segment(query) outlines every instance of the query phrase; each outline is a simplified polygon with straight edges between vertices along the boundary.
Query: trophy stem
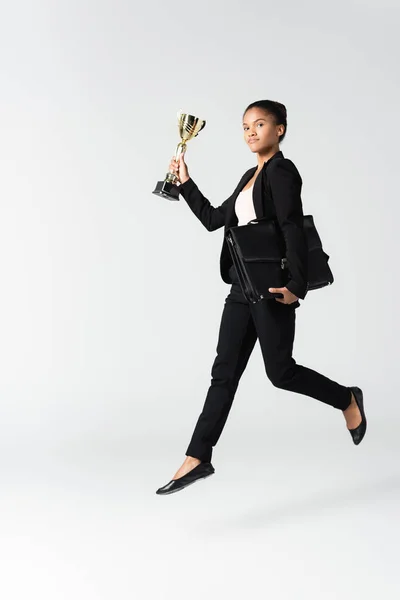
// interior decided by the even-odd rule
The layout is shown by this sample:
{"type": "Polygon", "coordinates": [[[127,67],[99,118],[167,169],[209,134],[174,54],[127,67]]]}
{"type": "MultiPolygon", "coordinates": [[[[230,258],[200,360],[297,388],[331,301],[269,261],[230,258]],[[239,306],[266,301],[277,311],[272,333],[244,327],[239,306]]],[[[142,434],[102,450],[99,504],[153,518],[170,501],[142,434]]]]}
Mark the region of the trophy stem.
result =
{"type": "Polygon", "coordinates": [[[179,142],[176,149],[175,156],[175,158],[178,162],[179,158],[180,154],[181,154],[186,151],[187,144],[184,142],[179,142]]]}
{"type": "MultiPolygon", "coordinates": [[[[179,162],[179,157],[186,149],[187,145],[186,143],[182,141],[178,143],[175,154],[175,160],[179,162]]],[[[173,172],[168,172],[168,173],[165,180],[169,183],[175,183],[178,179],[177,175],[173,172]]]]}

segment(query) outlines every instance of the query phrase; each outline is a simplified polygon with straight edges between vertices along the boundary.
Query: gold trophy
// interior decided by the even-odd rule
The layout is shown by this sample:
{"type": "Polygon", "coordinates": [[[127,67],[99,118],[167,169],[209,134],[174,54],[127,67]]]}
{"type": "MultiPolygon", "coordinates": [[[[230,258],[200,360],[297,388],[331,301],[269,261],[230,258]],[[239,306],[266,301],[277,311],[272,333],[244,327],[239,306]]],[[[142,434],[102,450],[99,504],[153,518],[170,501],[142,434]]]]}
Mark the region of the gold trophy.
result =
{"type": "MultiPolygon", "coordinates": [[[[206,121],[180,111],[178,113],[178,126],[181,139],[176,148],[175,158],[178,162],[180,154],[186,150],[186,142],[197,136],[200,131],[204,128],[206,121]]],[[[179,185],[175,185],[178,180],[178,176],[172,171],[168,172],[164,181],[158,181],[155,189],[152,193],[163,197],[169,200],[179,200],[179,185]]]]}

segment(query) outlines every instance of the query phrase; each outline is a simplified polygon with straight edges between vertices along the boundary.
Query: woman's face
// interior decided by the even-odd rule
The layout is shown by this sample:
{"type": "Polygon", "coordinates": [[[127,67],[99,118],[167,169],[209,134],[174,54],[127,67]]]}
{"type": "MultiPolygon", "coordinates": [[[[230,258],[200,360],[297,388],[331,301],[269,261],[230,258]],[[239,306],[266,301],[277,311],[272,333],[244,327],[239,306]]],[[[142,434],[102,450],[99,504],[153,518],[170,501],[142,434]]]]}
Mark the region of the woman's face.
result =
{"type": "Polygon", "coordinates": [[[284,125],[275,125],[273,115],[269,115],[263,110],[257,107],[253,107],[246,112],[243,119],[243,127],[244,139],[251,151],[262,153],[270,150],[274,145],[279,144],[279,136],[284,133],[284,125]]]}

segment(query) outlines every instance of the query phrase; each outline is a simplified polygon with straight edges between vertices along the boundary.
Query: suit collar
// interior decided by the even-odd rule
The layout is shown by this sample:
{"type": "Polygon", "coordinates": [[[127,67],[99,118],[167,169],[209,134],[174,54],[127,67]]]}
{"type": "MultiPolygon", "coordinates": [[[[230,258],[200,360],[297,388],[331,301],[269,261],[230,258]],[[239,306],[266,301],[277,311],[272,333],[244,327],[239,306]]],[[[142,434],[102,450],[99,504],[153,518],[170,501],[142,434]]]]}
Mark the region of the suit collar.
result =
{"type": "Polygon", "coordinates": [[[277,158],[284,158],[283,152],[280,150],[278,151],[264,163],[265,168],[271,161],[272,161],[277,158]]]}

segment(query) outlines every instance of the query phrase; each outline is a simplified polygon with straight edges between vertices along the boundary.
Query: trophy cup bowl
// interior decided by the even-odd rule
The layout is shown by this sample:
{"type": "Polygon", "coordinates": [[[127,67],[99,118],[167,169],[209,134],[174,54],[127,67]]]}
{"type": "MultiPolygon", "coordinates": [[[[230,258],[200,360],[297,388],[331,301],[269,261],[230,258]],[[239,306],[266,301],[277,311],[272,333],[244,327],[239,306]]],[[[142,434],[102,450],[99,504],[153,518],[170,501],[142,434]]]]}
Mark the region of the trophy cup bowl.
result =
{"type": "MultiPolygon", "coordinates": [[[[200,131],[204,128],[206,121],[192,115],[178,111],[178,123],[179,133],[181,140],[176,147],[175,158],[178,162],[181,153],[185,152],[187,142],[197,136],[200,131]]],[[[163,181],[158,181],[156,186],[152,193],[170,200],[179,200],[179,185],[175,185],[179,178],[175,173],[170,171],[167,174],[163,181]]]]}

